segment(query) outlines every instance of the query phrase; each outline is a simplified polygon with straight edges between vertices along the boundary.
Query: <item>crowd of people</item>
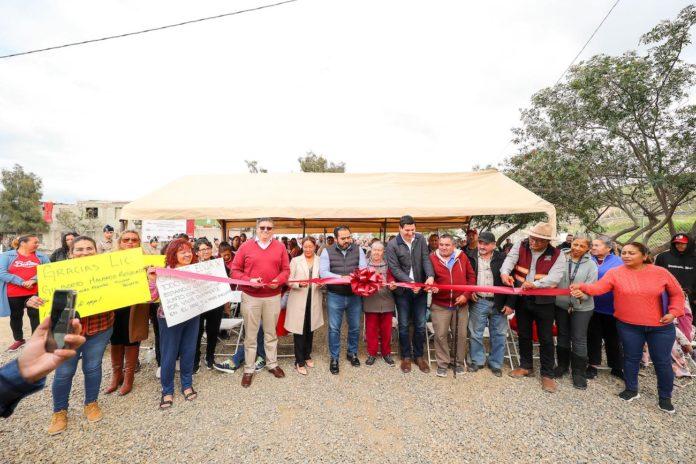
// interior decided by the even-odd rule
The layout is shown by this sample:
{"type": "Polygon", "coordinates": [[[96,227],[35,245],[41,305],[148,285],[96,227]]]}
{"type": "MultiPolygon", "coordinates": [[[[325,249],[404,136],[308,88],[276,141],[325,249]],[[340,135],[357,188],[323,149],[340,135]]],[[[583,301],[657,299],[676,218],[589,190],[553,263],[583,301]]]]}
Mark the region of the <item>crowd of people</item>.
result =
{"type": "MultiPolygon", "coordinates": [[[[47,432],[54,435],[67,429],[68,405],[73,378],[80,358],[85,385],[84,414],[91,423],[103,418],[98,402],[102,377],[102,359],[109,343],[112,375],[104,393],[126,395],[134,388],[141,342],[149,337],[149,325],[153,327],[161,393],[159,409],[171,409],[175,398],[175,376],[178,369],[183,399],[194,402],[198,394],[192,383],[203,359],[206,368],[229,374],[242,369],[241,387],[250,387],[256,374],[264,369],[280,380],[286,375],[278,362],[279,317],[285,312],[281,329],[293,335],[295,372],[306,377],[316,365],[313,358],[314,333],[327,322],[330,374],[340,374],[342,352],[351,368],[362,365],[359,353],[361,318],[365,320],[366,365],[397,366],[391,349],[393,317],[398,325],[399,368],[405,375],[416,369],[427,375],[431,368],[425,349],[428,319],[432,324],[437,377],[489,370],[496,377],[502,377],[509,326],[515,327],[519,348],[519,366],[508,373],[514,379],[534,376],[534,344],[538,343],[541,390],[550,393],[557,391],[557,379],[570,374],[574,388],[583,389],[598,375],[604,349],[610,374],[625,381],[625,388],[618,396],[629,402],[639,397],[638,371],[652,361],[658,380],[659,409],[675,412],[671,400],[675,375],[688,374],[694,336],[690,306],[696,294],[696,259],[693,240],[685,234],[674,235],[670,249],[652,260],[646,246],[637,242],[625,244],[619,251],[608,237],[569,236],[558,246],[552,246],[553,228],[542,222],[527,230],[523,240],[498,244],[494,233],[467,229],[465,242],[449,234],[424,236],[416,231],[416,221],[410,216],[401,217],[398,233],[384,242],[377,238],[356,241],[348,225],[337,226],[330,237],[275,238],[273,218],[258,218],[253,238],[242,234],[221,242],[181,234],[168,243],[159,243],[156,237],[143,244],[137,230],[126,230],[114,237],[114,229],[106,225],[101,241],[71,231],[63,234],[61,246],[48,257],[39,251],[39,238],[31,233],[18,239],[15,248],[0,255],[0,316],[9,316],[14,340],[8,351],[16,351],[26,343],[23,331],[24,313],[28,316],[33,333],[39,326],[38,310],[44,302],[37,295],[36,267],[40,264],[141,247],[146,254],[162,253],[167,267],[176,268],[220,257],[230,278],[257,284],[234,287],[241,292],[240,315],[244,322],[244,338],[233,357],[216,362],[216,347],[223,318],[231,316],[234,309],[229,303],[170,327],[159,302],[156,271],[148,269],[151,301],[80,319],[75,355],[58,366],[52,383],[53,415],[47,432]],[[355,270],[366,268],[380,275],[384,285],[368,297],[356,294],[350,285],[307,282],[311,279],[347,279],[355,270]],[[496,290],[513,286],[525,290],[568,289],[564,292],[537,292],[531,295],[496,290]],[[348,325],[346,349],[341,348],[341,332],[344,316],[348,325]],[[475,291],[460,290],[461,285],[476,286],[475,291]],[[206,338],[205,354],[201,353],[204,333],[206,338]],[[488,328],[488,349],[483,338],[488,328]]],[[[0,393],[8,388],[0,372],[0,393]]]]}

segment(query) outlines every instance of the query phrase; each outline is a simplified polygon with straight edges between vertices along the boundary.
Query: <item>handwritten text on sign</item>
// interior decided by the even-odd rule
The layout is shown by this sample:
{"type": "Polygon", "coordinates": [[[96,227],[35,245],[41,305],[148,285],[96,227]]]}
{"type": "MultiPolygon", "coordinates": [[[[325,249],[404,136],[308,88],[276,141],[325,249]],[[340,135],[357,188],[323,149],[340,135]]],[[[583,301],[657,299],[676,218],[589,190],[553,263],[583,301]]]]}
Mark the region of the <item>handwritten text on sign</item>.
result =
{"type": "Polygon", "coordinates": [[[37,272],[39,295],[46,302],[41,309],[41,320],[50,313],[53,293],[55,289],[71,289],[77,292],[77,311],[81,317],[89,316],[132,305],[149,301],[150,293],[141,250],[138,248],[82,258],[78,258],[37,266],[37,272]]]}
{"type": "MultiPolygon", "coordinates": [[[[194,280],[187,280],[165,276],[157,276],[157,287],[168,326],[175,325],[195,317],[204,312],[219,307],[232,300],[232,292],[229,284],[223,283],[194,280]]],[[[222,258],[207,261],[177,268],[179,270],[192,272],[226,278],[227,276],[222,258]]]]}

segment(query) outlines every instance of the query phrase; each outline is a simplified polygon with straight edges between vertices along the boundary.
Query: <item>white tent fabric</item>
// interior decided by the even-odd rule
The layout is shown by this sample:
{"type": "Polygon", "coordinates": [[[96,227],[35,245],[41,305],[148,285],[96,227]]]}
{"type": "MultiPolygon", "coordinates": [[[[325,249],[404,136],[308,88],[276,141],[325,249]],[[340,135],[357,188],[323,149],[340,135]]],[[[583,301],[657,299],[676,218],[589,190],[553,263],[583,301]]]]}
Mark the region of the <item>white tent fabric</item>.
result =
{"type": "Polygon", "coordinates": [[[376,231],[385,226],[392,231],[402,215],[411,214],[424,231],[428,226],[458,227],[467,222],[471,216],[538,212],[546,213],[555,230],[556,211],[554,206],[496,170],[488,170],[468,173],[309,173],[192,175],[177,180],[124,206],[121,217],[125,219],[193,219],[216,218],[227,226],[250,227],[258,217],[273,217],[278,228],[313,231],[330,228],[339,223],[348,223],[358,231],[376,231]]]}

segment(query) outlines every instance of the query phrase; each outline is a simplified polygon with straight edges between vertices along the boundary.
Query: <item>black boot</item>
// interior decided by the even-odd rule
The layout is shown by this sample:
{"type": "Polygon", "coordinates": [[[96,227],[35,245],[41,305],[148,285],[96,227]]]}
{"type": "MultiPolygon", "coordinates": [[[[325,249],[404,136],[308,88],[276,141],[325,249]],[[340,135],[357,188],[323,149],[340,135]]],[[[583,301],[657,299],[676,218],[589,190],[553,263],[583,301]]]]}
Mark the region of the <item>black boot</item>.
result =
{"type": "Polygon", "coordinates": [[[568,371],[570,360],[570,350],[560,346],[556,346],[557,365],[554,369],[554,377],[558,379],[562,378],[568,371]]]}
{"type": "Polygon", "coordinates": [[[586,378],[589,379],[594,379],[598,376],[598,372],[597,368],[589,364],[586,370],[586,378]]]}
{"type": "Polygon", "coordinates": [[[587,382],[586,373],[588,362],[588,357],[581,357],[573,353],[571,361],[572,376],[573,386],[578,389],[585,390],[587,387],[587,382]]]}

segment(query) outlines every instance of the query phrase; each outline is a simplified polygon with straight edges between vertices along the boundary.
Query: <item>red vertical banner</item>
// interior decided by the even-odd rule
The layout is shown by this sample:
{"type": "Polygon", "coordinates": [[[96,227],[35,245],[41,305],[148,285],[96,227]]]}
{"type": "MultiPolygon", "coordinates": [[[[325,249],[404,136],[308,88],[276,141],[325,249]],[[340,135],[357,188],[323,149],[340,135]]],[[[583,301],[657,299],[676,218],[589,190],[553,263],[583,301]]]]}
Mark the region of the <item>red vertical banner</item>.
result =
{"type": "Polygon", "coordinates": [[[43,202],[42,207],[43,205],[43,216],[46,223],[52,223],[52,216],[54,204],[53,202],[43,202]]]}
{"type": "Polygon", "coordinates": [[[191,219],[190,219],[186,221],[186,233],[189,237],[193,237],[195,232],[195,220],[191,219]]]}

